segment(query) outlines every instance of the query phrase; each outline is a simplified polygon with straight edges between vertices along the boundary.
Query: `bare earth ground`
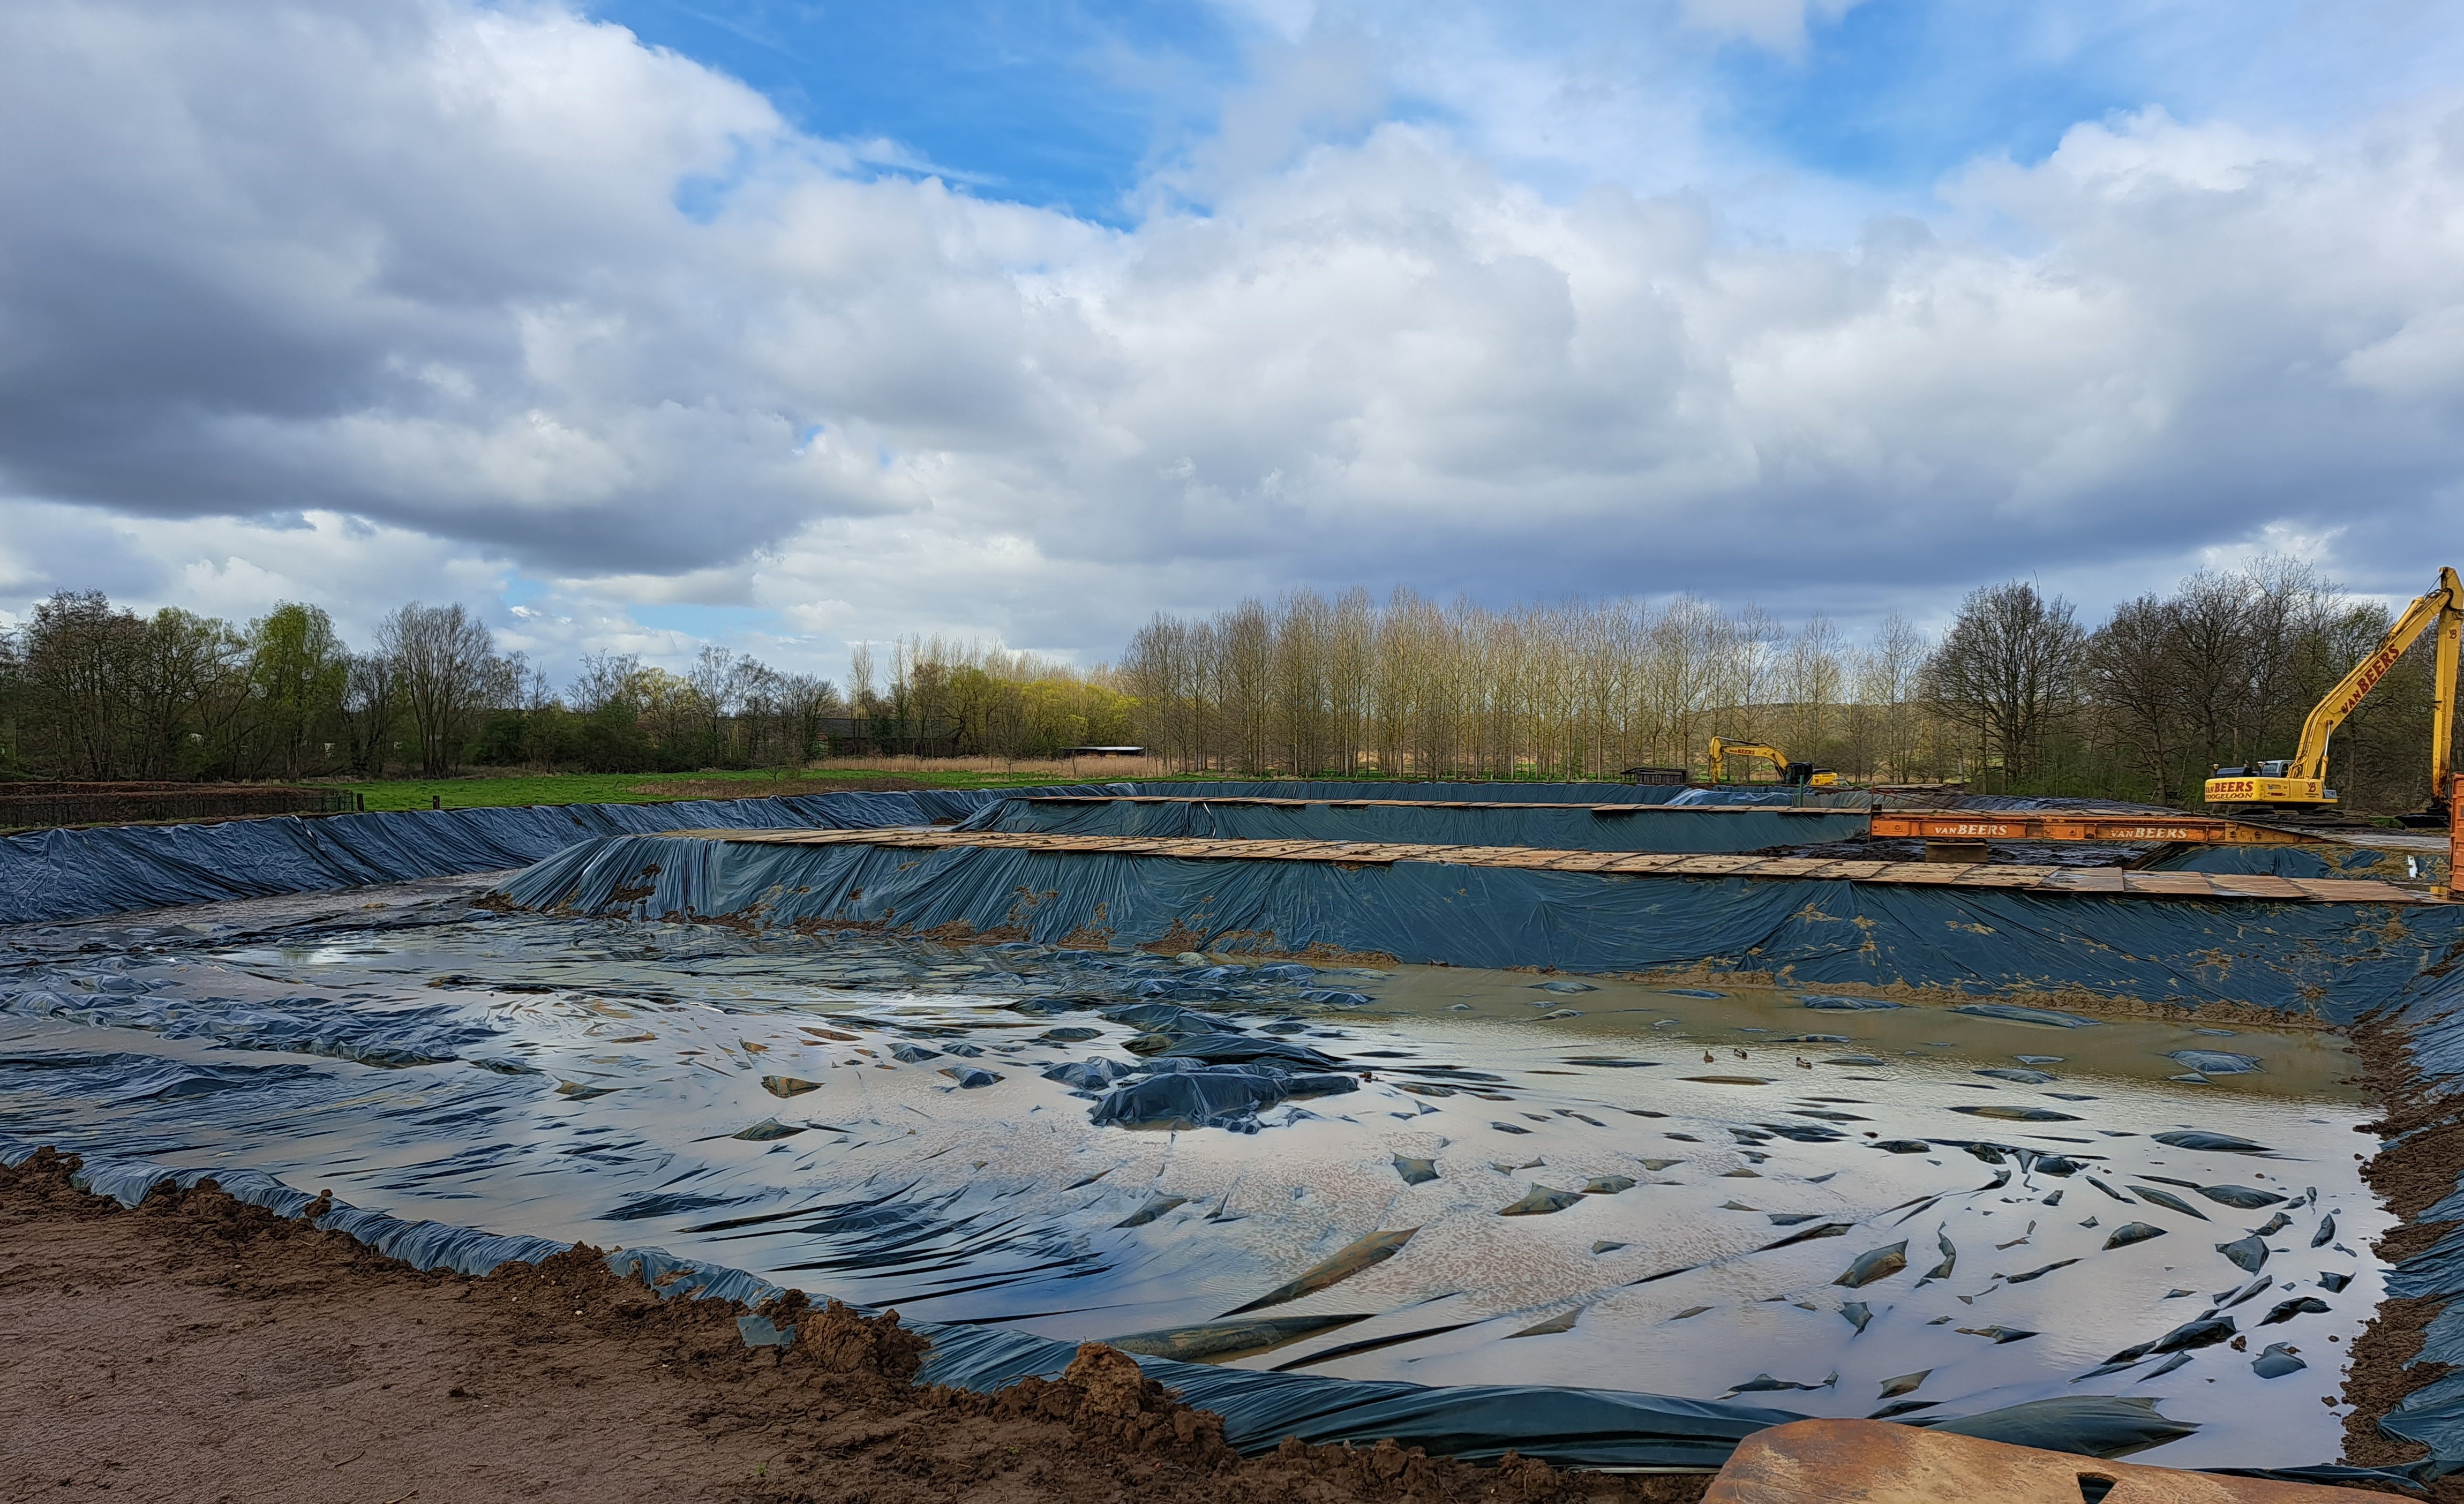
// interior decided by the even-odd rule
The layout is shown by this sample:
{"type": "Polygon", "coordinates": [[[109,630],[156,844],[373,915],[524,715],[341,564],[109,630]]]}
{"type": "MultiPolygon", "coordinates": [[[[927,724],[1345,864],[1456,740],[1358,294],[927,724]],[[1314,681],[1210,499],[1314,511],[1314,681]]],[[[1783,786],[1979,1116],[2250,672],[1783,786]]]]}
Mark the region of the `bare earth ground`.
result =
{"type": "MultiPolygon", "coordinates": [[[[2455,1098],[2430,1092],[2415,1071],[2401,1029],[2386,1021],[2366,1019],[2350,1030],[2370,1094],[2387,1107],[2383,1120],[2365,1127],[2379,1139],[2394,1143],[2370,1161],[2365,1176],[2403,1222],[2374,1246],[2379,1258],[2390,1265],[2420,1252],[2456,1229],[2453,1223],[2421,1221],[2422,1214],[2455,1188],[2464,1156],[2464,1124],[2455,1098]]],[[[2380,1433],[2375,1422],[2405,1397],[2451,1372],[2451,1365],[2431,1360],[2416,1361],[2429,1323],[2449,1302],[2436,1298],[2387,1299],[2354,1344],[2344,1396],[2355,1407],[2346,1420],[2346,1460],[2371,1466],[2409,1463],[2427,1454],[2427,1449],[2380,1433]]],[[[2464,1474],[2438,1479],[2429,1495],[2439,1504],[2464,1504],[2464,1474]]]]}
{"type": "Polygon", "coordinates": [[[1117,1352],[1090,1346],[1060,1382],[1028,1382],[993,1397],[910,1386],[920,1344],[891,1316],[869,1321],[840,1308],[777,1314],[799,1328],[785,1354],[743,1348],[729,1302],[659,1299],[639,1283],[618,1282],[589,1250],[479,1279],[413,1271],[349,1239],[243,1205],[207,1184],[184,1195],[163,1185],[134,1212],[68,1185],[69,1161],[45,1154],[19,1170],[0,1169],[0,1499],[473,1504],[516,1499],[843,1501],[847,1504],[1062,1501],[1332,1504],[1354,1499],[1691,1502],[1707,1479],[1563,1473],[1526,1459],[1484,1469],[1424,1458],[1416,1450],[1300,1447],[1243,1461],[1222,1446],[1214,1417],[1177,1405],[1117,1352]]]}

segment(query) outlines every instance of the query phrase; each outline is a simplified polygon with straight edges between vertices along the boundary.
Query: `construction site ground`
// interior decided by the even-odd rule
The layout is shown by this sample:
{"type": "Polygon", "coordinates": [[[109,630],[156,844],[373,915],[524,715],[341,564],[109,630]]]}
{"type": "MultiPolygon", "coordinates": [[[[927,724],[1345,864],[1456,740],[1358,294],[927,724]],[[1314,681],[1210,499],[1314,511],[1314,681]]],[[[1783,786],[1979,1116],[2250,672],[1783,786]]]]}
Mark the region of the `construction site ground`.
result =
{"type": "Polygon", "coordinates": [[[69,1187],[63,1163],[48,1158],[0,1175],[0,1500],[153,1500],[167,1504],[495,1504],[517,1499],[795,1501],[1144,1501],[1591,1500],[1666,1504],[1699,1498],[1708,1477],[1572,1474],[1531,1461],[1480,1469],[1384,1449],[1288,1448],[1257,1459],[1235,1458],[1201,1418],[1168,1401],[1118,1354],[1079,1365],[1078,1379],[979,1396],[910,1386],[918,1343],[891,1322],[807,1312],[802,1340],[782,1354],[739,1341],[732,1302],[661,1299],[583,1252],[477,1279],[420,1271],[209,1190],[158,1194],[133,1211],[69,1187]]]}

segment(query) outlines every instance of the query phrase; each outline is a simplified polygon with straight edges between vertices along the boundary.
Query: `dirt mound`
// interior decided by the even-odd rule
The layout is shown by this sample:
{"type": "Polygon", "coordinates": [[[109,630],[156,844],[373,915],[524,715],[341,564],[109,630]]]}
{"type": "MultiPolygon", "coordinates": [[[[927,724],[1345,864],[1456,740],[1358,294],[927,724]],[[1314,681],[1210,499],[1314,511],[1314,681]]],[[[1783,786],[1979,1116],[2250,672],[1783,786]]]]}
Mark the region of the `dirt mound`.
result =
{"type": "Polygon", "coordinates": [[[240,1204],[208,1182],[186,1193],[162,1184],[132,1214],[69,1185],[75,1161],[44,1153],[19,1170],[0,1169],[0,1308],[11,1312],[11,1351],[0,1373],[0,1495],[164,1499],[493,1501],[520,1496],[922,1504],[932,1500],[1234,1504],[1366,1499],[1693,1501],[1707,1479],[1565,1473],[1528,1458],[1473,1468],[1395,1446],[1318,1448],[1288,1441],[1272,1454],[1242,1460],[1224,1445],[1218,1417],[1182,1405],[1117,1350],[1089,1343],[1059,1381],[1030,1380],[993,1395],[911,1385],[925,1345],[891,1313],[875,1318],[791,1295],[761,1313],[797,1333],[786,1350],[745,1348],[732,1302],[661,1299],[638,1280],[619,1280],[590,1247],[477,1279],[412,1270],[346,1237],[240,1204]]]}
{"type": "MultiPolygon", "coordinates": [[[[2422,1214],[2455,1189],[2458,1163],[2464,1163],[2464,1118],[2458,1117],[2453,1098],[2431,1092],[2417,1073],[2401,1027],[2376,1015],[2356,1025],[2350,1032],[2368,1090],[2389,1108],[2382,1121],[2363,1126],[2388,1145],[2371,1160],[2364,1175],[2404,1223],[2373,1246],[2378,1257],[2391,1265],[2427,1249],[2455,1229],[2454,1223],[2421,1221],[2422,1214]]],[[[2346,1460],[2364,1466],[2405,1465],[2426,1456],[2427,1448],[2382,1433],[2376,1423],[2405,1397],[2449,1374],[2451,1364],[2418,1360],[2428,1325],[2449,1303],[2441,1298],[2388,1299],[2355,1341],[2343,1396],[2355,1408],[2346,1416],[2346,1460]]],[[[2464,1476],[2441,1478],[2429,1491],[2437,1504],[2464,1504],[2464,1476]]]]}

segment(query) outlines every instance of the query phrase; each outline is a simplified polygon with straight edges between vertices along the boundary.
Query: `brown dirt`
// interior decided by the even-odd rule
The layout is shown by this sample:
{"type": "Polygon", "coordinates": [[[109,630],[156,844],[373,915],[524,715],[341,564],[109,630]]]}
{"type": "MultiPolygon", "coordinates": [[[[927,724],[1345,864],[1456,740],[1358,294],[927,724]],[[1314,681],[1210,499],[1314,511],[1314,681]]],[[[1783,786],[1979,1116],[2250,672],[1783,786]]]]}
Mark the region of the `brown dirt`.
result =
{"type": "Polygon", "coordinates": [[[918,779],[892,775],[849,778],[665,780],[628,786],[628,792],[683,800],[726,800],[791,795],[814,795],[847,792],[900,792],[928,790],[937,785],[918,779]]]}
{"type": "Polygon", "coordinates": [[[68,1184],[74,1161],[45,1153],[0,1175],[0,1499],[480,1504],[515,1499],[803,1501],[1164,1504],[1328,1504],[1354,1500],[1585,1500],[1691,1504],[1707,1479],[1566,1473],[1527,1458],[1475,1468],[1399,1448],[1284,1448],[1244,1461],[1224,1447],[1216,1417],[1179,1405],[1117,1351],[1089,1343],[1063,1380],[981,1395],[911,1386],[922,1343],[890,1314],[874,1320],[792,1296],[771,1315],[799,1331],[785,1353],[742,1347],[732,1302],[659,1299],[638,1281],[618,1281],[590,1249],[477,1279],[411,1270],[347,1238],[241,1205],[208,1183],[186,1194],[162,1185],[133,1213],[68,1184]]]}
{"type": "MultiPolygon", "coordinates": [[[[2402,1222],[2373,1247],[2379,1258],[2390,1264],[2422,1250],[2454,1229],[2457,1224],[2419,1222],[2421,1214],[2454,1189],[2464,1159],[2464,1101],[2429,1093],[2413,1068],[2403,1028],[2374,1016],[2358,1023],[2349,1033],[2363,1064],[2363,1082],[2386,1109],[2383,1119],[2361,1128],[2383,1141],[2409,1136],[2368,1161],[2364,1176],[2402,1222]]],[[[2345,1460],[2365,1467],[2409,1463],[2426,1455],[2426,1448],[2384,1435],[2375,1423],[2405,1396],[2450,1373],[2450,1365],[2433,1361],[2406,1366],[2420,1351],[2426,1325],[2449,1303],[2442,1298],[2387,1299],[2355,1341],[2343,1396],[2354,1408],[2346,1419],[2345,1460]]],[[[2440,1504],[2464,1504],[2464,1475],[2438,1480],[2428,1495],[2440,1504]]]]}

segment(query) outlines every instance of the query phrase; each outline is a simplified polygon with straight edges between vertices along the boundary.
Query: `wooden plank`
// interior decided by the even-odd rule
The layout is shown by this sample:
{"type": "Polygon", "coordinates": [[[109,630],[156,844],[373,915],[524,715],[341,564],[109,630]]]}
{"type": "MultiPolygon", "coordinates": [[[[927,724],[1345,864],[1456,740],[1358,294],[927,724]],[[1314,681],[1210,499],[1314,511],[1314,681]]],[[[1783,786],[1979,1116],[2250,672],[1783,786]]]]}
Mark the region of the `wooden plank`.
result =
{"type": "Polygon", "coordinates": [[[2289,879],[2272,874],[2208,874],[2211,885],[2220,895],[2237,897],[2295,901],[2304,901],[2310,896],[2289,879]]]}
{"type": "Polygon", "coordinates": [[[859,830],[721,830],[667,832],[690,838],[746,844],[819,846],[867,845],[885,849],[928,851],[969,848],[1207,860],[1280,860],[1381,866],[1403,860],[1496,868],[1705,878],[1743,876],[1768,880],[1847,880],[1882,885],[2023,890],[2048,895],[2119,895],[2157,899],[2251,899],[2321,902],[2421,904],[2440,901],[2422,893],[2375,880],[2314,879],[1990,864],[1937,864],[1757,856],[1753,854],[1568,852],[1535,848],[1331,841],[1068,835],[1045,832],[958,831],[944,828],[900,827],[859,830]]]}
{"type": "Polygon", "coordinates": [[[2060,869],[2046,878],[2039,886],[2047,891],[2119,895],[2125,892],[2123,870],[2117,868],[2094,868],[2090,869],[2060,869]]]}
{"type": "Polygon", "coordinates": [[[2212,897],[2217,894],[2204,873],[2157,873],[2126,872],[2124,879],[2124,891],[2129,894],[2197,897],[2212,897]]]}
{"type": "Polygon", "coordinates": [[[1844,859],[1818,864],[1807,876],[1820,880],[1869,880],[1898,864],[1863,859],[1844,859]]]}
{"type": "Polygon", "coordinates": [[[1885,865],[1882,871],[1867,881],[1891,885],[1932,887],[1954,885],[1966,869],[1955,864],[1894,863],[1885,865]]]}
{"type": "Polygon", "coordinates": [[[1369,864],[1389,865],[1394,861],[1397,848],[1374,843],[1331,843],[1316,853],[1293,853],[1289,859],[1317,860],[1353,865],[1369,864]]]}
{"type": "Polygon", "coordinates": [[[1751,871],[1754,875],[1799,877],[1809,875],[1818,870],[1836,864],[1830,860],[1807,858],[1768,858],[1758,863],[1751,871]]]}
{"type": "Polygon", "coordinates": [[[2297,878],[2289,880],[2315,901],[2424,904],[2441,901],[2425,893],[2381,881],[2350,879],[2297,878]]]}
{"type": "Polygon", "coordinates": [[[1625,874],[1644,874],[1662,870],[1683,859],[1678,853],[1630,853],[1617,856],[1603,871],[1625,874]]]}
{"type": "Polygon", "coordinates": [[[1725,875],[1741,868],[1755,865],[1761,858],[1746,855],[1703,854],[1686,856],[1683,865],[1687,872],[1715,874],[1725,875]]]}
{"type": "Polygon", "coordinates": [[[1699,855],[1684,855],[1664,870],[1667,874],[1702,878],[1724,878],[1732,874],[1739,863],[1732,861],[1711,864],[1711,859],[1699,855]]]}
{"type": "Polygon", "coordinates": [[[1975,864],[1961,868],[1962,874],[1954,885],[1969,888],[2018,889],[2037,887],[2057,869],[2014,865],[1975,864]]]}
{"type": "Polygon", "coordinates": [[[1465,846],[1453,847],[1446,860],[1464,865],[1519,865],[1519,859],[1527,852],[1537,849],[1502,846],[1465,846]]]}
{"type": "Polygon", "coordinates": [[[1522,870],[1535,870],[1547,867],[1555,853],[1535,851],[1527,852],[1500,852],[1483,856],[1471,864],[1480,866],[1522,870]]]}

